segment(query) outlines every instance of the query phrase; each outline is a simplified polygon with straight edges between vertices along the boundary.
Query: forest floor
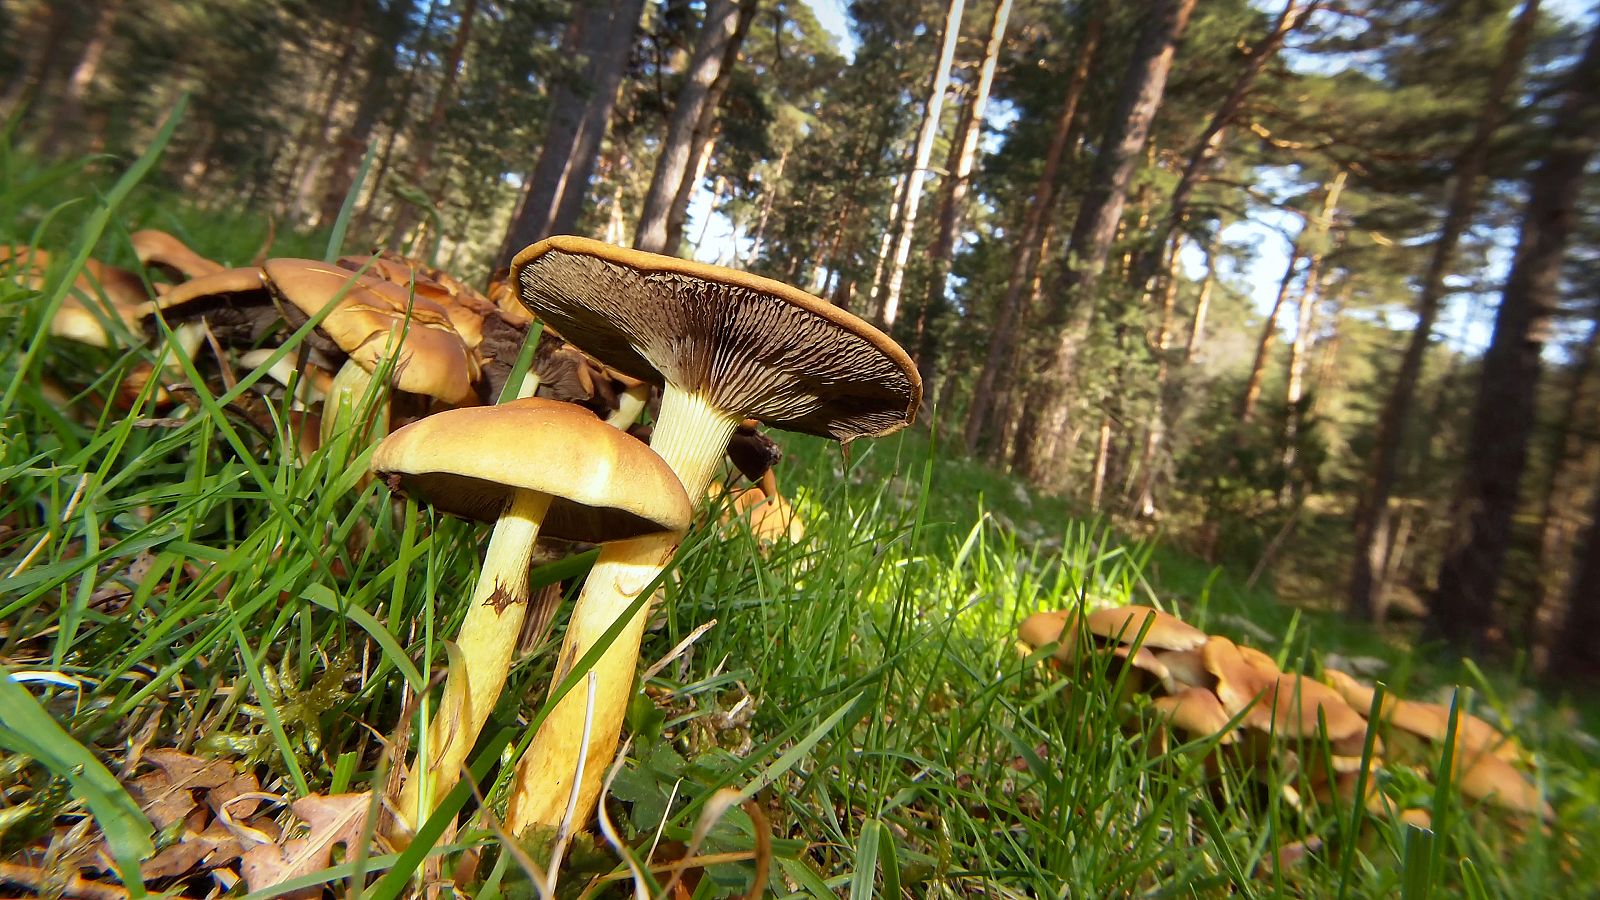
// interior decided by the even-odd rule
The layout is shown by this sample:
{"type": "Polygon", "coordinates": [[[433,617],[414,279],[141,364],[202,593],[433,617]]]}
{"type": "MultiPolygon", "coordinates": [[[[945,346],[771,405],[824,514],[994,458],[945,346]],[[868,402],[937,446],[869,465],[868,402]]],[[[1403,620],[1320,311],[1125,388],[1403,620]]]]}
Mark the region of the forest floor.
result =
{"type": "MultiPolygon", "coordinates": [[[[1006,477],[945,453],[922,427],[841,450],[818,439],[783,435],[782,483],[808,528],[804,540],[763,549],[744,528],[704,525],[690,533],[642,652],[651,672],[630,718],[631,748],[606,801],[615,838],[580,836],[567,850],[558,893],[657,896],[687,857],[686,897],[743,895],[759,875],[774,896],[1564,896],[1600,880],[1600,747],[1569,707],[1524,687],[1509,673],[1430,663],[1397,635],[1379,635],[1326,611],[1296,609],[1160,541],[1131,541],[1006,477]],[[1466,805],[1409,766],[1389,766],[1372,775],[1387,803],[1381,815],[1286,792],[1298,776],[1281,765],[1163,741],[1147,698],[1094,671],[1071,683],[1014,645],[1018,622],[1038,610],[1131,603],[1156,604],[1310,675],[1334,660],[1406,697],[1447,700],[1455,683],[1472,710],[1514,734],[1555,814],[1545,825],[1466,805]],[[1401,823],[1406,808],[1429,810],[1431,829],[1401,823]]],[[[144,872],[152,888],[182,895],[242,895],[275,865],[291,886],[349,885],[348,895],[389,898],[407,893],[410,878],[454,879],[476,897],[536,896],[527,871],[484,810],[503,811],[509,770],[551,677],[552,644],[524,654],[472,760],[482,798],[459,789],[445,806],[472,812],[458,832],[424,834],[402,853],[370,841],[389,766],[386,746],[404,746],[427,674],[439,671],[479,562],[483,529],[391,502],[384,487],[363,478],[370,449],[337,440],[299,466],[278,435],[257,432],[234,413],[236,395],[199,386],[189,411],[159,416],[92,406],[145,351],[115,355],[38,339],[41,311],[54,295],[8,289],[0,300],[0,522],[0,658],[12,676],[0,680],[0,880],[70,896],[119,896],[107,857],[159,850],[144,872]],[[76,864],[87,882],[47,882],[76,864]],[[292,844],[294,860],[262,854],[292,844]]],[[[161,215],[112,191],[62,211],[41,231],[29,220],[0,221],[0,242],[28,244],[64,232],[63,258],[96,240],[96,254],[120,258],[126,227],[173,227],[205,253],[247,259],[260,234],[188,209],[161,215]]],[[[0,209],[46,210],[51,189],[7,169],[0,209]]]]}

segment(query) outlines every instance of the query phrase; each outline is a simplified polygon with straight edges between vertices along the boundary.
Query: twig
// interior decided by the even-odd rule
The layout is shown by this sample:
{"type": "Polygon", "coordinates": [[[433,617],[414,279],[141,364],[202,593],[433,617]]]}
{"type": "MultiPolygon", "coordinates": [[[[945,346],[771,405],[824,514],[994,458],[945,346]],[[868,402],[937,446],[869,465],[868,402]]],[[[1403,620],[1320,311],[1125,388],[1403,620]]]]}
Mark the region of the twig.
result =
{"type": "Polygon", "coordinates": [[[685,652],[703,635],[718,624],[718,620],[714,618],[696,628],[675,646],[662,658],[645,670],[641,682],[648,681],[685,652]]]}
{"type": "Polygon", "coordinates": [[[636,900],[649,900],[646,877],[633,856],[617,834],[607,812],[604,798],[615,778],[619,774],[631,744],[631,735],[620,749],[604,781],[601,800],[597,806],[597,817],[601,833],[623,859],[634,879],[636,900]]]}
{"type": "Polygon", "coordinates": [[[561,861],[572,833],[575,815],[585,767],[592,728],[597,686],[597,674],[590,670],[586,679],[587,690],[585,715],[580,745],[580,750],[567,807],[560,825],[547,872],[547,892],[554,894],[561,861]]]}

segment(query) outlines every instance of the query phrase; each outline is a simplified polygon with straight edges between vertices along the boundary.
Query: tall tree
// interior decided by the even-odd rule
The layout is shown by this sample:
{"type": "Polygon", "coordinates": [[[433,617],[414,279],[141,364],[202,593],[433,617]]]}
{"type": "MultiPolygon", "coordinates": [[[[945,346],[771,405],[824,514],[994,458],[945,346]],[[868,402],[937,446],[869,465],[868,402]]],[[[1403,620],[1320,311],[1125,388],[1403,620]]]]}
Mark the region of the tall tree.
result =
{"type": "Polygon", "coordinates": [[[525,190],[502,243],[497,265],[503,268],[520,249],[550,234],[570,232],[576,227],[615,104],[644,5],[644,0],[592,0],[580,5],[563,39],[563,53],[577,63],[574,71],[558,79],[551,93],[549,120],[537,161],[526,179],[525,190]]]}
{"type": "Polygon", "coordinates": [[[1562,621],[1552,648],[1547,674],[1554,680],[1570,684],[1592,684],[1594,679],[1600,676],[1600,624],[1600,489],[1596,489],[1590,515],[1590,522],[1585,538],[1574,550],[1574,572],[1562,621]]]}
{"type": "Polygon", "coordinates": [[[1383,608],[1384,585],[1378,575],[1391,569],[1387,554],[1390,510],[1389,501],[1395,487],[1402,447],[1425,357],[1445,291],[1445,279],[1454,266],[1457,248],[1475,213],[1481,179],[1488,160],[1492,140],[1504,120],[1508,96],[1517,79],[1538,12],[1538,0],[1525,0],[1504,44],[1500,58],[1489,79],[1484,104],[1469,140],[1461,149],[1452,166],[1452,185],[1446,212],[1432,245],[1432,252],[1418,292],[1415,308],[1417,319],[1378,423],[1366,487],[1357,510],[1356,541],[1346,599],[1347,610],[1362,619],[1375,619],[1383,608]]]}
{"type": "Polygon", "coordinates": [[[911,168],[908,173],[898,224],[889,258],[880,319],[886,327],[892,328],[897,318],[905,267],[914,233],[923,184],[938,130],[952,63],[959,38],[965,0],[950,0],[944,23],[944,40],[928,98],[911,168]]]}
{"type": "Polygon", "coordinates": [[[1067,247],[1058,298],[1047,325],[1054,344],[1048,356],[1044,373],[1030,393],[1012,464],[1025,477],[1042,484],[1057,462],[1040,453],[1040,438],[1065,428],[1069,400],[1066,387],[1073,374],[1081,337],[1093,319],[1098,280],[1108,257],[1126,199],[1129,184],[1162,98],[1178,42],[1194,6],[1194,0],[1157,0],[1151,7],[1129,63],[1067,247]]]}
{"type": "Polygon", "coordinates": [[[963,220],[967,193],[976,159],[988,101],[1012,6],[1012,0],[997,0],[976,86],[959,119],[956,138],[951,147],[951,163],[943,180],[936,222],[936,236],[928,257],[930,269],[926,296],[919,312],[917,334],[917,361],[927,385],[933,382],[939,327],[947,308],[946,287],[956,236],[963,220]]]}
{"type": "Polygon", "coordinates": [[[1483,650],[1497,619],[1495,599],[1512,536],[1512,521],[1527,460],[1547,320],[1558,303],[1563,259],[1575,221],[1586,167],[1600,141],[1600,94],[1592,88],[1600,82],[1600,26],[1592,31],[1582,55],[1565,75],[1560,88],[1560,103],[1548,127],[1550,147],[1529,179],[1519,241],[1502,295],[1491,341],[1484,355],[1478,397],[1473,414],[1460,507],[1465,521],[1465,537],[1444,557],[1427,623],[1429,633],[1467,651],[1483,650]]]}
{"type": "Polygon", "coordinates": [[[635,232],[634,247],[645,251],[661,253],[675,249],[667,246],[667,223],[671,207],[687,175],[694,149],[694,132],[724,63],[727,49],[737,33],[742,6],[754,7],[755,0],[710,0],[683,84],[678,91],[635,232]]]}
{"type": "Polygon", "coordinates": [[[1017,241],[1016,261],[1010,270],[1005,291],[995,311],[988,344],[969,405],[963,436],[964,448],[970,453],[977,449],[980,436],[997,430],[993,412],[999,405],[994,402],[998,378],[1016,343],[1019,312],[1023,305],[1024,291],[1035,281],[1049,224],[1048,214],[1053,205],[1061,161],[1070,142],[1078,108],[1097,48],[1106,13],[1106,2],[1096,2],[1089,14],[1076,54],[1077,64],[1067,83],[1040,173],[1029,196],[1024,222],[1017,241]]]}
{"type": "MultiPolygon", "coordinates": [[[[428,117],[418,138],[416,151],[411,168],[411,182],[425,190],[429,184],[434,155],[450,104],[454,101],[456,83],[459,77],[467,45],[470,39],[479,0],[462,0],[455,35],[443,61],[442,80],[434,95],[428,117]]],[[[417,211],[413,205],[407,204],[400,213],[391,229],[391,233],[397,240],[411,229],[417,219],[417,211]]]]}

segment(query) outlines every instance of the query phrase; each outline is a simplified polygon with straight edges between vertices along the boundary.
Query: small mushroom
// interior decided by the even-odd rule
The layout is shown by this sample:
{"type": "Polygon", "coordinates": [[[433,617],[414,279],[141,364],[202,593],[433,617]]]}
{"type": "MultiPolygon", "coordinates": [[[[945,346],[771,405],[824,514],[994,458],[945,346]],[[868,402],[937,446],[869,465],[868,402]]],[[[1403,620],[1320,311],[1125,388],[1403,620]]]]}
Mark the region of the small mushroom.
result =
{"type": "Polygon", "coordinates": [[[175,280],[187,280],[217,273],[224,270],[224,266],[197,253],[176,237],[164,231],[153,229],[144,229],[130,234],[129,239],[136,256],[144,266],[159,269],[175,280]]]}
{"type": "Polygon", "coordinates": [[[1228,727],[1232,719],[1213,692],[1200,688],[1190,687],[1170,696],[1158,698],[1152,702],[1154,707],[1174,729],[1194,739],[1218,735],[1218,744],[1232,744],[1238,740],[1238,735],[1228,727]]]}
{"type": "MultiPolygon", "coordinates": [[[[450,787],[501,691],[528,607],[528,568],[536,537],[541,536],[605,543],[568,630],[578,646],[593,646],[615,617],[617,603],[625,608],[652,577],[658,535],[675,542],[687,528],[692,509],[675,476],[648,447],[573,405],[528,398],[499,405],[448,410],[407,425],[383,440],[374,452],[371,469],[397,490],[457,516],[496,523],[458,640],[464,669],[451,675],[427,732],[432,759],[426,773],[414,768],[399,801],[401,820],[413,828],[450,787]],[[648,572],[641,581],[624,577],[629,566],[648,572]]],[[[611,667],[623,668],[630,683],[633,663],[617,654],[596,667],[603,678],[616,679],[611,667]]],[[[638,633],[618,637],[618,645],[638,647],[638,633]]],[[[561,733],[561,740],[576,743],[581,730],[561,733]]],[[[564,653],[560,664],[567,670],[577,661],[564,653]]]]}
{"type": "MultiPolygon", "coordinates": [[[[317,315],[330,303],[338,304],[320,321],[320,331],[349,356],[335,375],[322,415],[325,443],[348,419],[348,413],[370,389],[373,374],[392,356],[391,384],[398,390],[431,397],[452,405],[476,405],[477,364],[441,307],[421,297],[413,297],[393,284],[353,274],[345,269],[318,261],[283,258],[268,260],[264,267],[270,289],[306,318],[317,315]]],[[[388,410],[386,405],[378,410],[373,432],[381,435],[388,431],[388,410]]]]}
{"type": "Polygon", "coordinates": [[[1138,645],[1155,650],[1196,650],[1206,643],[1208,635],[1174,616],[1146,606],[1128,605],[1090,612],[1086,617],[1086,623],[1090,632],[1101,637],[1132,645],[1145,632],[1138,645]]]}
{"type": "MultiPolygon", "coordinates": [[[[546,239],[520,252],[513,261],[512,281],[524,305],[567,340],[606,365],[642,381],[662,385],[662,401],[650,443],[679,477],[688,496],[702,499],[734,430],[746,418],[842,441],[891,433],[910,423],[921,400],[921,381],[914,364],[897,344],[865,322],[812,295],[779,282],[741,272],[618,247],[582,238],[562,236],[546,239]]],[[[533,826],[558,824],[566,808],[566,791],[551,778],[574,769],[574,761],[559,752],[574,721],[551,716],[522,760],[508,810],[509,829],[518,835],[533,826]]],[[[576,816],[582,822],[591,815],[617,734],[602,740],[603,755],[590,754],[576,816]]],[[[627,683],[602,688],[606,704],[624,706],[631,689],[631,671],[627,683]]],[[[661,539],[655,572],[669,563],[677,542],[661,539]]]]}

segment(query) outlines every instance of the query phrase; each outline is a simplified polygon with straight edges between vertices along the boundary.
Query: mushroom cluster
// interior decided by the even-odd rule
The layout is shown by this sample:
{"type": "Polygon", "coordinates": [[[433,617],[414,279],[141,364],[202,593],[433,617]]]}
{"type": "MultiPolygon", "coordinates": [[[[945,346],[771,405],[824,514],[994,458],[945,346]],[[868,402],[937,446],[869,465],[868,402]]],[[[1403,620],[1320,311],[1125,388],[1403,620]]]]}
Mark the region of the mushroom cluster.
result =
{"type": "MultiPolygon", "coordinates": [[[[541,336],[533,382],[515,391],[569,402],[528,399],[440,413],[406,425],[378,444],[372,470],[394,490],[453,514],[496,523],[479,582],[471,597],[442,693],[396,804],[403,833],[424,821],[452,783],[504,685],[518,629],[529,618],[528,555],[536,537],[600,544],[600,552],[572,608],[549,688],[552,693],[586,673],[586,688],[570,689],[549,711],[516,768],[506,819],[513,834],[586,822],[594,811],[635,687],[635,669],[655,584],[675,554],[693,515],[690,497],[703,501],[726,453],[742,476],[766,486],[743,505],[751,510],[784,510],[771,469],[782,454],[757,428],[762,423],[840,440],[887,434],[910,423],[920,402],[921,382],[905,351],[871,326],[816,297],[766,278],[572,237],[555,237],[518,254],[506,287],[492,287],[483,311],[479,358],[504,383],[519,342],[507,339],[506,329],[525,328],[536,315],[551,343],[541,336]],[[635,424],[657,390],[661,395],[649,425],[635,424]]],[[[791,510],[781,513],[786,537],[802,534],[791,510]]]]}
{"type": "MultiPolygon", "coordinates": [[[[1373,813],[1412,822],[1426,821],[1426,809],[1398,809],[1381,793],[1379,771],[1403,766],[1426,779],[1436,771],[1452,718],[1448,707],[1386,696],[1378,716],[1369,723],[1375,690],[1334,668],[1324,670],[1324,681],[1281,670],[1272,656],[1219,635],[1209,635],[1168,614],[1149,607],[1132,605],[1081,613],[1073,610],[1037,612],[1019,624],[1019,647],[1029,654],[1048,649],[1051,664],[1078,684],[1087,684],[1094,672],[1106,672],[1127,689],[1152,696],[1146,714],[1153,716],[1158,751],[1168,752],[1171,734],[1207,751],[1207,764],[1216,769],[1227,763],[1253,770],[1269,758],[1290,779],[1283,789],[1292,806],[1330,802],[1336,794],[1345,805],[1356,802],[1356,792],[1366,786],[1361,802],[1373,813]],[[1371,768],[1362,773],[1364,757],[1371,768]]],[[[1553,812],[1532,781],[1518,767],[1523,758],[1507,736],[1483,720],[1461,710],[1456,721],[1451,781],[1469,801],[1516,816],[1549,819],[1553,812]]]]}

